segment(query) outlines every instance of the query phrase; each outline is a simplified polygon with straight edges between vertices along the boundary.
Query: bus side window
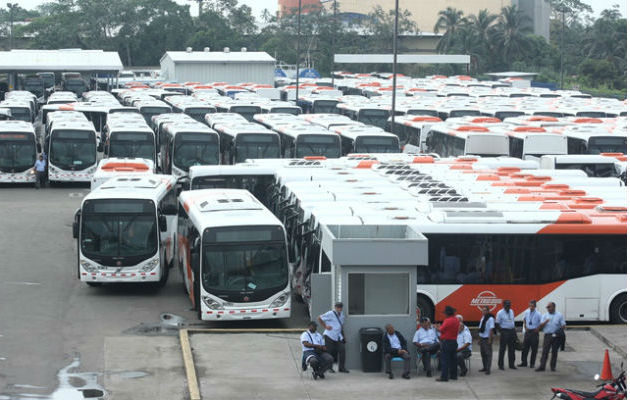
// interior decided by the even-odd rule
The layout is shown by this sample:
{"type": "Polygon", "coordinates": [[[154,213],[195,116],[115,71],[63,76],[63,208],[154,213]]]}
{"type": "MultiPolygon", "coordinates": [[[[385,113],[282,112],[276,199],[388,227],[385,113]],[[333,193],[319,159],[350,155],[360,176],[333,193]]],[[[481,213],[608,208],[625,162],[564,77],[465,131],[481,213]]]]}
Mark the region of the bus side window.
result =
{"type": "Polygon", "coordinates": [[[406,128],[407,132],[407,135],[408,143],[414,146],[419,147],[420,145],[420,139],[421,129],[410,128],[406,128]]]}
{"type": "Polygon", "coordinates": [[[160,203],[159,207],[165,215],[176,215],[178,210],[177,205],[177,199],[176,194],[174,189],[170,189],[166,195],[160,203]]]}
{"type": "Polygon", "coordinates": [[[330,260],[327,255],[322,248],[321,252],[320,263],[320,273],[327,273],[331,272],[331,264],[330,260]]]}

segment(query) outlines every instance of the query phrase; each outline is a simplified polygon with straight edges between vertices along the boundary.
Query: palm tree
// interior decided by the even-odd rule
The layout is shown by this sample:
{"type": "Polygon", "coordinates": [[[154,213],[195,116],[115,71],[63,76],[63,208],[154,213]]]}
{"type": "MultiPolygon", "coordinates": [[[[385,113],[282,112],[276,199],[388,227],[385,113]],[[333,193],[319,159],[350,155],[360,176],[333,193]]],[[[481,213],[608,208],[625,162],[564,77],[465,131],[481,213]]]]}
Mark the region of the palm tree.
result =
{"type": "Polygon", "coordinates": [[[434,32],[437,33],[443,30],[443,35],[440,40],[436,49],[440,52],[447,52],[452,46],[457,29],[461,27],[466,20],[463,16],[463,11],[450,7],[445,10],[442,10],[438,13],[439,17],[434,27],[434,32]]]}
{"type": "Polygon", "coordinates": [[[479,57],[485,58],[484,64],[488,64],[491,52],[492,37],[494,33],[495,28],[494,24],[498,17],[496,14],[490,14],[487,8],[479,11],[478,15],[470,15],[468,19],[470,23],[471,30],[475,38],[475,41],[478,45],[478,49],[479,57]]]}
{"type": "Polygon", "coordinates": [[[531,26],[529,22],[529,18],[524,15],[521,11],[517,9],[515,5],[502,8],[498,22],[496,25],[496,39],[503,61],[509,70],[513,62],[518,55],[523,53],[526,49],[528,45],[528,39],[526,35],[532,31],[531,26]]]}

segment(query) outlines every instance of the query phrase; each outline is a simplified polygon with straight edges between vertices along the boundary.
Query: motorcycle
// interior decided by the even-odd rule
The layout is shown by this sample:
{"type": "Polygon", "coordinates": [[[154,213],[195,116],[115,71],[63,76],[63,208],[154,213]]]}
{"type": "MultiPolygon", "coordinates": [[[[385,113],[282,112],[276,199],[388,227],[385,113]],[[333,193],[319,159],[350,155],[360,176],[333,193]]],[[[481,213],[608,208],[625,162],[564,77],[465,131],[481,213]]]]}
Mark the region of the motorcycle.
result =
{"type": "MultiPolygon", "coordinates": [[[[559,388],[550,388],[554,394],[551,400],[563,399],[564,400],[619,400],[626,399],[626,382],[625,371],[622,370],[619,376],[611,382],[605,382],[597,386],[599,389],[593,392],[587,392],[578,390],[559,388]]],[[[595,375],[595,380],[599,380],[599,375],[595,375]]]]}

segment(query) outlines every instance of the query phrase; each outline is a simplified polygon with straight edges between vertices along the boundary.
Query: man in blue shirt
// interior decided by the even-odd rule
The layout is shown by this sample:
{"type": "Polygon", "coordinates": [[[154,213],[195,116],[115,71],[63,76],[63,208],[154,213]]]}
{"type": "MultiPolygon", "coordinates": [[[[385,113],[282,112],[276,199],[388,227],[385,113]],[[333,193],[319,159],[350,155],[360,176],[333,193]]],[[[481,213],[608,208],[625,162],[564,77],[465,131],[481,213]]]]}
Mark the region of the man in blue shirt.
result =
{"type": "Polygon", "coordinates": [[[516,369],[515,362],[515,345],[517,336],[516,336],[514,312],[511,308],[511,300],[503,300],[503,308],[497,313],[496,320],[496,324],[499,328],[500,335],[500,339],[498,357],[498,366],[500,370],[504,370],[504,356],[507,348],[509,367],[511,369],[516,369]]]}
{"type": "Polygon", "coordinates": [[[333,359],[331,355],[326,352],[326,349],[322,335],[316,331],[317,325],[313,320],[308,325],[308,330],[302,333],[300,340],[302,347],[303,354],[302,361],[302,367],[305,371],[309,365],[312,367],[313,380],[319,378],[324,379],[325,377],[324,373],[332,366],[333,359]]]}
{"type": "Polygon", "coordinates": [[[41,186],[45,185],[45,180],[46,162],[42,154],[40,154],[34,165],[34,169],[36,176],[36,187],[38,190],[41,186]]]}
{"type": "Polygon", "coordinates": [[[523,327],[524,334],[523,347],[521,357],[521,364],[517,365],[520,367],[527,367],[528,354],[531,349],[531,355],[529,364],[530,368],[534,367],[539,344],[539,332],[538,328],[542,321],[542,315],[536,308],[536,300],[530,300],[528,310],[524,312],[523,327]]]}
{"type": "Polygon", "coordinates": [[[558,349],[560,348],[564,334],[564,330],[566,323],[563,315],[555,310],[556,306],[554,302],[550,302],[547,306],[548,312],[542,316],[542,322],[539,326],[538,329],[543,331],[544,335],[542,353],[539,368],[536,369],[536,372],[545,371],[547,358],[550,350],[552,354],[551,353],[550,365],[551,371],[555,371],[558,349]]]}
{"type": "Polygon", "coordinates": [[[325,329],[324,336],[325,344],[328,351],[338,363],[338,371],[345,373],[349,372],[345,367],[345,339],[343,331],[343,325],[345,320],[345,316],[343,313],[343,303],[337,302],[333,309],[319,316],[318,321],[325,329]]]}

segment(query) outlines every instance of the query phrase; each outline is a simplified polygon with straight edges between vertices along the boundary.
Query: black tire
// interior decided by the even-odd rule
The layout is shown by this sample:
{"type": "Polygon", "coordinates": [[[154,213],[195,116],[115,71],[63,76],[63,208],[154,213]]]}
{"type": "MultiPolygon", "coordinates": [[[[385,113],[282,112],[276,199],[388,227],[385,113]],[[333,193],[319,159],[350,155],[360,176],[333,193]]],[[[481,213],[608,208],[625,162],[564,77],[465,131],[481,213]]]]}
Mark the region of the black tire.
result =
{"type": "Polygon", "coordinates": [[[433,304],[430,299],[423,295],[419,294],[417,297],[417,306],[419,310],[419,316],[420,318],[424,317],[428,317],[433,323],[434,319],[435,313],[435,308],[433,304]]]}
{"type": "Polygon", "coordinates": [[[610,319],[611,323],[618,324],[627,324],[627,293],[624,293],[617,296],[613,301],[610,306],[610,319]]]}
{"type": "Polygon", "coordinates": [[[159,281],[157,282],[157,286],[158,288],[162,288],[167,284],[169,273],[169,269],[168,267],[163,270],[163,274],[159,281]]]}
{"type": "Polygon", "coordinates": [[[91,287],[99,287],[103,285],[103,283],[101,282],[86,282],[87,285],[91,287]]]}
{"type": "Polygon", "coordinates": [[[198,280],[195,280],[193,284],[194,296],[193,295],[194,301],[194,309],[196,313],[199,320],[202,320],[201,308],[200,287],[198,280]]]}

